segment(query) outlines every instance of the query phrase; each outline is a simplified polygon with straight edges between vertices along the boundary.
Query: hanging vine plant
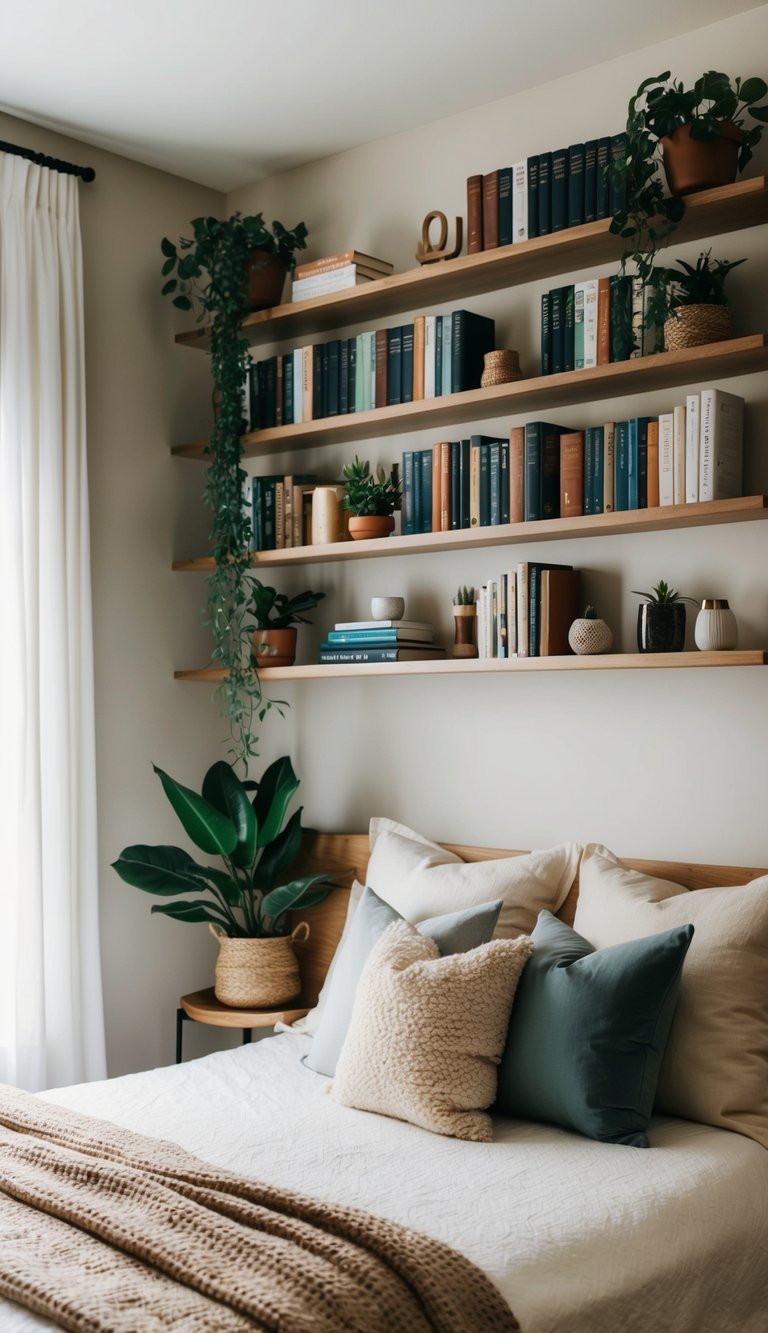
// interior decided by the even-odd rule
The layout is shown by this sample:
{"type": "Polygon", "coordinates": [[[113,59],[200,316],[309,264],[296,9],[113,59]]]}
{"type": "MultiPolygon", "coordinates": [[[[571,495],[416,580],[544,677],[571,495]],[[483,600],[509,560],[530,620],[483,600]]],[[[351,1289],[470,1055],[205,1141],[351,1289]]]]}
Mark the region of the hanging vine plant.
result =
{"type": "Polygon", "coordinates": [[[307,232],[303,222],[290,232],[277,222],[266,228],[261,214],[245,217],[236,212],[229,219],[199,218],[192,220],[192,237],[182,237],[176,245],[167,238],[162,239],[164,294],[172,297],[177,308],[197,311],[197,320],[210,319],[211,364],[217,416],[206,452],[210,459],[205,476],[204,499],[213,513],[209,547],[216,566],[208,579],[206,616],[213,638],[212,663],[225,669],[225,679],[217,689],[228,723],[231,743],[229,752],[235,762],[241,761],[247,774],[249,760],[257,755],[257,739],[253,730],[256,716],[261,722],[273,706],[282,712],[283,702],[265,698],[251,656],[247,577],[250,566],[252,524],[244,499],[245,471],[242,466],[243,400],[250,362],[249,345],[242,332],[242,321],[255,304],[248,297],[253,272],[279,267],[286,273],[295,266],[295,250],[305,248],[307,232]]]}

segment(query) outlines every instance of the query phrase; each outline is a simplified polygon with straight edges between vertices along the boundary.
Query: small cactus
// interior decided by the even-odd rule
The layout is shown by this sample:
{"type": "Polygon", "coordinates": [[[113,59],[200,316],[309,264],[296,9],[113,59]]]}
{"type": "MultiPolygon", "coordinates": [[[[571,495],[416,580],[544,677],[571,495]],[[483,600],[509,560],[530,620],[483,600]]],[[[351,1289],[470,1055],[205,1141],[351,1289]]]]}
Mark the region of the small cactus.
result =
{"type": "Polygon", "coordinates": [[[473,605],[476,599],[474,587],[460,586],[453,600],[454,605],[473,605]]]}

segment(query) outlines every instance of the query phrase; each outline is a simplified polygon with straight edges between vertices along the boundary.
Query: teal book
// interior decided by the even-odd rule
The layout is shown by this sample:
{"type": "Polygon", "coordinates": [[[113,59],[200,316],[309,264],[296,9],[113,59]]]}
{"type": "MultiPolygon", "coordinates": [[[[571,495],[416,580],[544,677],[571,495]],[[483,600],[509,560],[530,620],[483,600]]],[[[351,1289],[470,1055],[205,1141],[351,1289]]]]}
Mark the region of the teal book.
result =
{"type": "Polygon", "coordinates": [[[615,423],[615,508],[616,512],[629,510],[628,468],[629,464],[629,424],[627,420],[615,423]]]}
{"type": "Polygon", "coordinates": [[[563,296],[563,371],[572,371],[575,367],[575,289],[573,285],[569,285],[561,289],[563,296]]]}
{"type": "Polygon", "coordinates": [[[435,397],[443,396],[443,316],[437,314],[435,324],[435,397]]]}
{"type": "Polygon", "coordinates": [[[387,330],[387,406],[398,405],[401,401],[402,369],[402,327],[394,327],[387,330]]]}
{"type": "Polygon", "coordinates": [[[570,146],[568,150],[568,227],[581,226],[585,220],[585,143],[578,143],[570,146]]]}
{"type": "Polygon", "coordinates": [[[403,535],[413,535],[415,531],[414,522],[414,454],[412,450],[402,452],[402,488],[401,511],[401,530],[403,535]]]}
{"type": "Polygon", "coordinates": [[[552,193],[552,155],[549,151],[538,155],[538,235],[543,236],[552,233],[552,213],[551,209],[552,193]]]}
{"type": "Polygon", "coordinates": [[[541,375],[548,375],[552,373],[552,343],[551,320],[551,292],[546,292],[541,295],[541,340],[540,344],[541,354],[541,375]]]}
{"type": "Polygon", "coordinates": [[[627,509],[634,510],[647,507],[647,441],[649,417],[629,419],[628,426],[627,461],[627,509]]]}
{"type": "Polygon", "coordinates": [[[610,183],[611,141],[610,137],[603,137],[597,140],[596,171],[596,219],[603,219],[611,216],[610,209],[610,183]]]}
{"type": "Polygon", "coordinates": [[[534,239],[540,234],[539,227],[539,159],[537,155],[527,158],[527,197],[528,219],[528,239],[534,239]]]}
{"type": "Polygon", "coordinates": [[[541,598],[541,573],[543,569],[572,570],[572,565],[557,564],[537,562],[528,562],[528,616],[529,656],[540,656],[540,620],[541,598]]]}
{"type": "Polygon", "coordinates": [[[444,655],[444,649],[438,645],[422,644],[412,644],[392,646],[373,646],[369,648],[341,647],[325,644],[320,645],[319,662],[325,664],[368,663],[425,660],[440,660],[444,655]]]}
{"type": "Polygon", "coordinates": [[[567,148],[557,149],[552,153],[551,172],[551,232],[555,233],[568,228],[568,183],[569,153],[567,148]]]}
{"type": "Polygon", "coordinates": [[[413,367],[414,345],[414,324],[402,325],[401,376],[401,393],[400,402],[405,403],[413,401],[413,390],[414,380],[413,367]]]}
{"type": "Polygon", "coordinates": [[[352,363],[354,367],[354,410],[356,414],[365,411],[365,385],[366,377],[364,373],[364,367],[366,359],[365,352],[365,334],[358,334],[355,339],[355,351],[352,363]]]}
{"type": "Polygon", "coordinates": [[[453,323],[451,314],[447,314],[442,317],[443,323],[442,350],[442,396],[450,395],[453,390],[452,385],[452,347],[453,323]]]}
{"type": "Polygon", "coordinates": [[[604,511],[605,456],[604,441],[605,430],[603,426],[592,427],[593,447],[593,494],[592,513],[599,514],[604,511]]]}
{"type": "Polygon", "coordinates": [[[584,222],[588,223],[597,219],[597,160],[598,142],[596,138],[586,142],[584,146],[584,222]]]}
{"type": "Polygon", "coordinates": [[[419,628],[393,626],[373,629],[343,630],[332,630],[327,633],[325,645],[372,646],[394,645],[400,642],[420,642],[432,643],[434,635],[431,627],[419,628]]]}
{"type": "Polygon", "coordinates": [[[514,175],[511,167],[499,168],[498,177],[498,246],[513,244],[513,237],[512,180],[514,175]]]}
{"type": "Polygon", "coordinates": [[[433,476],[433,453],[431,447],[418,452],[420,472],[420,525],[417,529],[418,532],[427,533],[432,531],[432,490],[435,480],[433,476]]]}
{"type": "Polygon", "coordinates": [[[544,422],[537,421],[525,423],[524,462],[524,521],[535,521],[559,516],[560,490],[560,435],[568,428],[544,422]]]}
{"type": "Polygon", "coordinates": [[[339,347],[339,413],[343,415],[350,411],[349,385],[349,339],[341,339],[339,347]]]}

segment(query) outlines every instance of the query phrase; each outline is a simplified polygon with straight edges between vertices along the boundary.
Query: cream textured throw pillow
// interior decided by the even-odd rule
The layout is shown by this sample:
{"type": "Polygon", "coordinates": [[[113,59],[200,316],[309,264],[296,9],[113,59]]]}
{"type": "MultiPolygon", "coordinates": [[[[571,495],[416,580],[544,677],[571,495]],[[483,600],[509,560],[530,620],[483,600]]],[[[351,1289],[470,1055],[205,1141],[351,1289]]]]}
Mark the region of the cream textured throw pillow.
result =
{"type": "Polygon", "coordinates": [[[392,924],[373,948],[358,985],[353,1014],[331,1087],[331,1095],[342,1104],[405,1120],[433,1132],[468,1140],[491,1142],[491,1118],[483,1112],[495,1099],[497,1074],[518,979],[534,945],[528,937],[492,941],[465,953],[440,957],[437,945],[405,921],[392,924]]]}
{"type": "Polygon", "coordinates": [[[678,1004],[661,1069],[656,1098],[657,1111],[737,1131],[768,1147],[768,874],[739,887],[716,887],[689,891],[680,885],[631,870],[602,845],[587,846],[581,864],[579,894],[574,929],[599,948],[661,932],[691,922],[695,931],[682,970],[678,1004]]]}
{"type": "Polygon", "coordinates": [[[517,856],[468,863],[408,827],[380,817],[370,821],[369,841],[370,855],[365,881],[378,896],[415,924],[429,917],[446,914],[501,898],[502,906],[494,938],[508,938],[533,930],[541,909],[557,914],[575,878],[581,849],[577,843],[568,843],[543,851],[534,851],[517,856]]]}

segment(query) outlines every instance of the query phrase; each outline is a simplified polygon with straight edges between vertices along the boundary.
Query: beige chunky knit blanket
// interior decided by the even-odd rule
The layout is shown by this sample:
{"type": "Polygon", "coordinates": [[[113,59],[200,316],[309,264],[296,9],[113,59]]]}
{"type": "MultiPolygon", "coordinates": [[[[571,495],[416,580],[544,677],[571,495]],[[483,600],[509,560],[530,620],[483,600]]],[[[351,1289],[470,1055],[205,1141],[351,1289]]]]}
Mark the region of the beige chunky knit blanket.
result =
{"type": "Polygon", "coordinates": [[[56,1106],[0,1084],[0,1294],[78,1333],[151,1333],[161,1330],[220,1333],[255,1329],[289,1333],[341,1333],[422,1333],[502,1333],[520,1328],[496,1288],[471,1262],[441,1243],[360,1210],[314,1200],[211,1167],[172,1143],[149,1138],[56,1106]]]}

